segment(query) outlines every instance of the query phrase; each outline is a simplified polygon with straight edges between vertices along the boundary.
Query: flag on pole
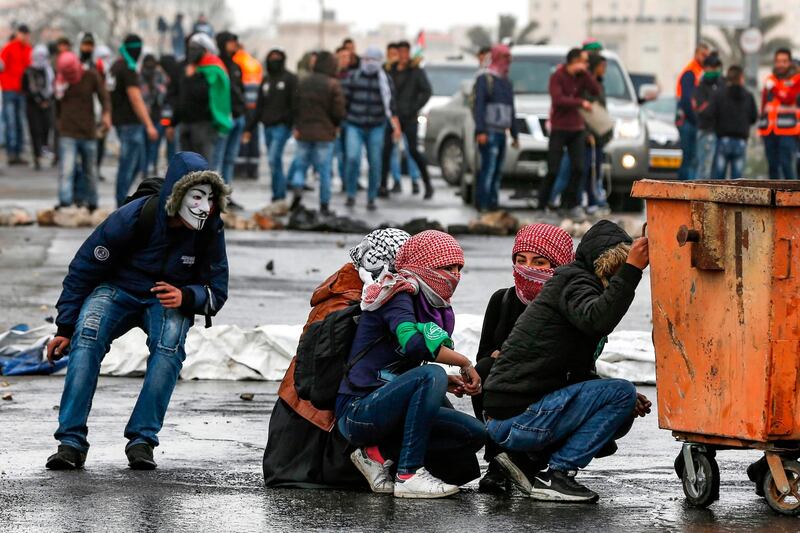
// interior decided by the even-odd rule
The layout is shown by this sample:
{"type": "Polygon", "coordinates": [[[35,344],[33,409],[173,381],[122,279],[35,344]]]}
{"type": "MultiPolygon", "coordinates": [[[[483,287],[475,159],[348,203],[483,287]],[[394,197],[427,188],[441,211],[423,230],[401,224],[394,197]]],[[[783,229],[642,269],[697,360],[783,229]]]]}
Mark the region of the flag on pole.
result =
{"type": "Polygon", "coordinates": [[[424,30],[420,30],[417,36],[413,51],[413,58],[418,58],[423,57],[426,45],[425,42],[426,42],[424,30]]]}

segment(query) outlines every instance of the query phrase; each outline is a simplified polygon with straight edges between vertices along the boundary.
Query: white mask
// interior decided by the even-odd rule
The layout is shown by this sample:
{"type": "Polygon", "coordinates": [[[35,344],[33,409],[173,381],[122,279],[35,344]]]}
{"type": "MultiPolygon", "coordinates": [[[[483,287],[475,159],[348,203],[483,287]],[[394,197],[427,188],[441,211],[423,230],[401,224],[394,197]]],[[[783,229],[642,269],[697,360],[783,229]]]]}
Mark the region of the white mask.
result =
{"type": "Polygon", "coordinates": [[[212,187],[208,184],[200,184],[193,187],[184,195],[179,212],[180,218],[191,228],[198,231],[202,229],[211,212],[213,205],[212,187]]]}

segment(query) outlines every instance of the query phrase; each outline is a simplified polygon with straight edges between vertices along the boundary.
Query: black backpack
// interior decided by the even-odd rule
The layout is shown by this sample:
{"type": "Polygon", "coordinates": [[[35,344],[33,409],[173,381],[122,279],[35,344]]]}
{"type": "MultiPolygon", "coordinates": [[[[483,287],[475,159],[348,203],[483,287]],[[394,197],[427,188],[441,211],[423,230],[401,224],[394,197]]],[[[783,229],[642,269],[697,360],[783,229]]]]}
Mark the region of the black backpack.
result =
{"type": "Polygon", "coordinates": [[[311,402],[318,409],[332,411],[335,407],[338,390],[343,379],[348,379],[348,375],[353,366],[357,363],[376,345],[386,337],[380,337],[372,342],[348,361],[348,357],[354,340],[361,311],[360,305],[356,303],[327,315],[324,319],[311,324],[300,338],[296,354],[295,381],[296,392],[300,398],[311,402]]]}
{"type": "MultiPolygon", "coordinates": [[[[140,250],[147,245],[156,223],[160,192],[164,183],[164,179],[159,177],[151,177],[143,180],[134,192],[125,199],[123,206],[137,199],[147,197],[134,227],[134,236],[130,246],[130,251],[140,250]]],[[[208,228],[204,228],[196,242],[196,251],[195,255],[197,264],[202,264],[203,256],[211,243],[214,232],[208,228]]],[[[208,328],[212,326],[211,315],[205,314],[205,327],[208,328]]],[[[206,289],[211,292],[207,285],[206,289]]]]}

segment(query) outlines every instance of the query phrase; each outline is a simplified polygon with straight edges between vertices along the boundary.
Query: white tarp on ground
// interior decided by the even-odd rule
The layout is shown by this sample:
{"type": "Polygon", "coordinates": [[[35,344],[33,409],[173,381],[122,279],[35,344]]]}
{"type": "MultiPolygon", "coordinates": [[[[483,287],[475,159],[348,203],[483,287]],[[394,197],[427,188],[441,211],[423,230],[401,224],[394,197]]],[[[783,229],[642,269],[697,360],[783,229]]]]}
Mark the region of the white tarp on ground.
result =
{"type": "MultiPolygon", "coordinates": [[[[184,379],[259,380],[281,380],[297,345],[302,329],[302,325],[270,325],[246,330],[230,324],[210,328],[192,327],[187,336],[186,347],[187,357],[180,376],[184,379]]],[[[602,355],[597,363],[598,372],[605,377],[624,378],[636,383],[655,384],[655,357],[650,332],[636,331],[621,331],[611,335],[602,355]]],[[[101,367],[101,375],[124,376],[144,375],[148,353],[145,334],[139,329],[134,329],[114,342],[101,367]]],[[[483,316],[463,314],[458,316],[454,339],[458,351],[473,357],[477,352],[483,316]]],[[[47,325],[23,333],[11,332],[0,334],[0,354],[32,347],[39,339],[55,334],[55,326],[47,325]]]]}

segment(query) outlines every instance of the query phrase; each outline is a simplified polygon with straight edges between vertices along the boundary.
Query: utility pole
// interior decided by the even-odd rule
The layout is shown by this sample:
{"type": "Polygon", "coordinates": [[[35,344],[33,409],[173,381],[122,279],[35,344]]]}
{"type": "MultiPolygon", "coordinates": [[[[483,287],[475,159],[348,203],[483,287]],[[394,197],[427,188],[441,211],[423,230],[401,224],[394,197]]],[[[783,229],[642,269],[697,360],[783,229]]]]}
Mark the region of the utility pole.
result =
{"type": "MultiPolygon", "coordinates": [[[[751,90],[756,91],[758,86],[758,72],[761,53],[760,48],[758,51],[748,54],[745,59],[746,84],[751,90]]],[[[758,0],[750,0],[750,7],[751,7],[749,28],[759,28],[760,24],[760,17],[759,4],[758,0]]]]}
{"type": "Polygon", "coordinates": [[[325,32],[324,28],[325,22],[325,13],[324,0],[319,0],[320,10],[319,36],[319,44],[318,46],[319,50],[323,50],[325,48],[324,43],[325,32]]]}
{"type": "Polygon", "coordinates": [[[695,47],[699,46],[702,38],[701,34],[702,20],[702,8],[703,0],[696,0],[695,26],[695,47]]]}

